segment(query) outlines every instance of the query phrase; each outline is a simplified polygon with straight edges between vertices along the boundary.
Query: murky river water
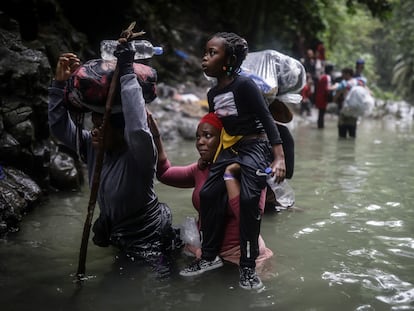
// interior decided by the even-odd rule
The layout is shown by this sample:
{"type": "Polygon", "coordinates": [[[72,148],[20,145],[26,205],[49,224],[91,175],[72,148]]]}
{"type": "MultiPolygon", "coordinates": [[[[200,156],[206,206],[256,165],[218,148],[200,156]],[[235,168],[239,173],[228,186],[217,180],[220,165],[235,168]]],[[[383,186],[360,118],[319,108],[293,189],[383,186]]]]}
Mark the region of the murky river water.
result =
{"type": "MultiPolygon", "coordinates": [[[[176,263],[177,269],[170,278],[160,280],[145,266],[120,260],[114,250],[98,248],[90,242],[86,266],[87,274],[92,277],[79,288],[73,282],[73,275],[76,271],[82,231],[89,193],[86,187],[82,193],[51,194],[46,203],[27,215],[19,232],[0,241],[0,309],[5,311],[18,310],[224,310],[359,310],[414,310],[414,133],[411,125],[365,120],[359,125],[356,141],[338,140],[335,121],[327,117],[327,128],[323,131],[315,129],[314,124],[299,126],[292,131],[296,141],[296,165],[294,178],[290,183],[295,190],[297,210],[265,215],[262,225],[262,234],[268,246],[275,254],[270,263],[271,267],[263,278],[265,289],[260,292],[251,292],[238,288],[238,268],[229,264],[219,269],[194,278],[181,278],[177,271],[189,261],[180,255],[176,263]]],[[[157,184],[160,200],[168,202],[174,213],[174,223],[179,224],[185,216],[194,214],[190,201],[191,190],[178,190],[157,184]]],[[[169,154],[175,164],[188,163],[197,157],[192,142],[169,148],[169,154]]]]}

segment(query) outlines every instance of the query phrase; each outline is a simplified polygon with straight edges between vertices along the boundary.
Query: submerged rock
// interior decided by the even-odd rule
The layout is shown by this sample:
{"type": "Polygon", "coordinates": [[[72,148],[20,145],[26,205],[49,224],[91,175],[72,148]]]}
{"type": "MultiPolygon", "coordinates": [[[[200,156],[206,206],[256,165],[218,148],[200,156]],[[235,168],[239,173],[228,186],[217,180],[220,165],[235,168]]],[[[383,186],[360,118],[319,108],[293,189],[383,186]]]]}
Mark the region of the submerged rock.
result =
{"type": "Polygon", "coordinates": [[[22,217],[33,205],[35,203],[39,201],[42,195],[42,191],[38,185],[26,174],[21,171],[11,167],[6,167],[4,168],[0,166],[0,234],[17,231],[19,230],[19,223],[22,219],[22,217]]]}

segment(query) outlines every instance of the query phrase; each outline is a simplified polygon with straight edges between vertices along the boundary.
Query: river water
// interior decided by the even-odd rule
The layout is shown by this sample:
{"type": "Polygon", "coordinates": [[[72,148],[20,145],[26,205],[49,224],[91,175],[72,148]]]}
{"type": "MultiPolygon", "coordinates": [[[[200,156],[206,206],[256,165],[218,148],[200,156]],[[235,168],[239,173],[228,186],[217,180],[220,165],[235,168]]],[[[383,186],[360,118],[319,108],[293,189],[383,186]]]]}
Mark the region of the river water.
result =
{"type": "MultiPolygon", "coordinates": [[[[297,208],[279,213],[266,213],[262,223],[262,234],[268,247],[275,251],[263,276],[264,291],[246,291],[238,287],[238,269],[230,264],[195,278],[182,278],[177,271],[190,260],[177,253],[176,269],[169,278],[159,279],[146,266],[119,258],[115,250],[110,248],[99,248],[89,243],[86,270],[89,278],[80,286],[73,282],[77,266],[82,231],[89,195],[87,187],[80,192],[50,194],[46,202],[26,216],[20,231],[0,241],[0,309],[5,311],[20,310],[243,310],[359,310],[414,310],[414,133],[410,123],[363,120],[359,125],[356,140],[338,140],[335,119],[327,115],[325,130],[317,130],[313,122],[291,129],[296,142],[296,164],[294,178],[289,182],[295,190],[297,208]]],[[[190,200],[191,189],[172,189],[158,183],[157,188],[161,201],[168,202],[173,211],[174,223],[179,224],[185,216],[194,215],[190,200]]],[[[168,146],[168,152],[174,164],[185,164],[197,158],[193,141],[168,146]]]]}

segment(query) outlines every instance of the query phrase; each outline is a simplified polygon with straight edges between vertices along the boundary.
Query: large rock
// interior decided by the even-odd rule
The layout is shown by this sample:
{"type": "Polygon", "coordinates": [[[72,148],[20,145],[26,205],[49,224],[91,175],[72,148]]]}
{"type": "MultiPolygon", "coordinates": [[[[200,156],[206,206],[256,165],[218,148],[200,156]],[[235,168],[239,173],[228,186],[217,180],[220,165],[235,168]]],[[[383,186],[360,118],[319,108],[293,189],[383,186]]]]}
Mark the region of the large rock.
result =
{"type": "Polygon", "coordinates": [[[0,167],[0,233],[15,231],[19,230],[19,223],[21,220],[23,215],[41,199],[42,191],[38,185],[27,175],[21,171],[11,167],[0,167]]]}

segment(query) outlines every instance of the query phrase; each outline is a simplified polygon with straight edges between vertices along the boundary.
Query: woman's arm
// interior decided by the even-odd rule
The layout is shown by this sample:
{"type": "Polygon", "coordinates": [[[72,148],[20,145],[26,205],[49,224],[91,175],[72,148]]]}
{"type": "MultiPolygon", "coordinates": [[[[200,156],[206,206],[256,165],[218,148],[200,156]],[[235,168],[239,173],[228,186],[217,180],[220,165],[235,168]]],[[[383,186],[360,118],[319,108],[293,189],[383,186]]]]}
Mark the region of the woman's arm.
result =
{"type": "Polygon", "coordinates": [[[172,166],[168,158],[163,145],[158,126],[153,116],[150,112],[147,112],[148,125],[154,140],[154,143],[157,149],[158,155],[157,170],[156,175],[158,180],[165,184],[176,187],[183,188],[191,188],[195,186],[195,171],[197,168],[197,163],[194,163],[187,166],[172,166]]]}
{"type": "Polygon", "coordinates": [[[191,188],[195,187],[196,182],[195,173],[197,169],[197,163],[193,163],[189,165],[185,166],[172,166],[168,159],[164,161],[159,161],[157,167],[157,179],[161,182],[167,185],[179,188],[191,188]]]}
{"type": "Polygon", "coordinates": [[[147,110],[147,115],[148,125],[154,140],[155,145],[157,149],[158,155],[158,161],[161,162],[168,160],[168,158],[164,148],[163,145],[160,134],[158,126],[152,114],[148,111],[147,110]]]}

